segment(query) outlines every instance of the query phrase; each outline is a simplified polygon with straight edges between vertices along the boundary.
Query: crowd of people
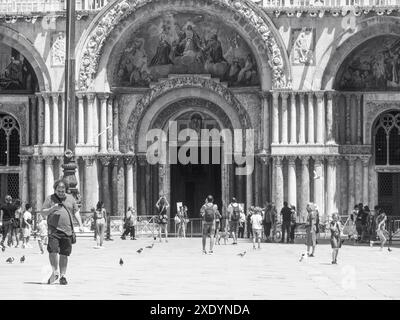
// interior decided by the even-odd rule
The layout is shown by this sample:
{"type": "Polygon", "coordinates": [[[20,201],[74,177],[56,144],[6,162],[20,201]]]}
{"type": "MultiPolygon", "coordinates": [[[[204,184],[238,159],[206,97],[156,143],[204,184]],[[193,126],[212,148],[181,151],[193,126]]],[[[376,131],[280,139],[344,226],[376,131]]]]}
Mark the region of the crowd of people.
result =
{"type": "MultiPolygon", "coordinates": [[[[68,284],[65,277],[68,259],[76,239],[72,218],[74,216],[78,222],[80,231],[84,229],[77,202],[68,190],[68,183],[62,180],[57,180],[54,185],[54,193],[48,196],[44,201],[41,212],[36,214],[32,213],[32,206],[28,203],[23,206],[20,200],[7,195],[4,204],[0,206],[0,219],[2,223],[2,238],[0,244],[3,253],[9,247],[33,248],[30,240],[33,234],[43,255],[45,246],[47,246],[52,273],[48,281],[52,285],[58,278],[61,284],[68,284]]],[[[295,206],[289,204],[285,201],[279,215],[274,203],[266,203],[264,208],[251,206],[246,213],[234,196],[225,210],[220,210],[214,202],[213,196],[209,194],[200,210],[200,214],[202,221],[202,253],[207,254],[213,254],[214,245],[220,245],[222,239],[225,246],[232,238],[232,245],[238,245],[238,238],[243,238],[246,230],[248,239],[252,239],[253,249],[261,249],[261,241],[263,237],[266,242],[280,241],[282,243],[294,243],[295,231],[299,218],[295,206]],[[208,236],[210,240],[208,252],[206,246],[208,236]],[[277,227],[281,224],[281,232],[277,227]]],[[[387,219],[385,212],[376,205],[373,212],[361,203],[355,206],[346,223],[348,229],[347,236],[352,237],[360,243],[365,242],[372,245],[379,241],[382,250],[387,241],[386,223],[387,219]]],[[[93,223],[94,237],[97,243],[96,248],[104,248],[103,244],[106,231],[108,240],[112,240],[110,236],[110,217],[106,210],[103,202],[99,201],[95,207],[91,209],[90,219],[93,223]]],[[[306,208],[307,214],[305,223],[307,256],[314,257],[320,225],[320,218],[317,206],[313,203],[309,203],[306,208]]],[[[343,235],[344,228],[338,214],[334,213],[328,222],[327,229],[330,233],[330,241],[332,249],[332,264],[336,264],[339,250],[344,240],[343,235]]],[[[158,234],[153,233],[154,240],[158,238],[161,243],[163,238],[168,242],[168,228],[169,220],[168,213],[169,203],[165,197],[161,196],[155,205],[157,212],[154,220],[158,226],[158,234]]],[[[125,240],[128,235],[134,241],[138,219],[136,211],[133,207],[129,207],[123,219],[123,231],[120,239],[125,240]]],[[[177,236],[185,239],[187,226],[189,222],[188,210],[185,205],[181,205],[174,219],[177,230],[177,236]]]]}

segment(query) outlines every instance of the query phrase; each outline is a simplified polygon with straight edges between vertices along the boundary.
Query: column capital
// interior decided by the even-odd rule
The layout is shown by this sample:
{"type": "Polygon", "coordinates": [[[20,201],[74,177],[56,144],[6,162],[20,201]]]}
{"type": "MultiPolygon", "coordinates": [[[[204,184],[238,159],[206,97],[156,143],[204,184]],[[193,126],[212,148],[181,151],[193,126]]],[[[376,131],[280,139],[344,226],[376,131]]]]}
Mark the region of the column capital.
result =
{"type": "Polygon", "coordinates": [[[146,154],[139,154],[135,157],[137,157],[137,161],[140,166],[144,166],[148,163],[147,160],[146,154]]]}
{"type": "Polygon", "coordinates": [[[333,166],[337,165],[337,163],[339,159],[337,156],[328,156],[327,159],[328,165],[333,166]]]}
{"type": "Polygon", "coordinates": [[[274,166],[282,166],[283,158],[285,157],[281,156],[274,156],[273,158],[274,166]]]}
{"type": "Polygon", "coordinates": [[[279,97],[280,93],[279,91],[272,91],[272,96],[274,101],[277,101],[279,97]]]}
{"type": "Polygon", "coordinates": [[[361,155],[360,158],[364,167],[368,166],[371,158],[371,155],[361,155]]]}
{"type": "Polygon", "coordinates": [[[288,91],[281,91],[280,94],[282,99],[287,99],[289,96],[290,92],[288,91]]]}
{"type": "Polygon", "coordinates": [[[31,157],[32,156],[26,155],[19,155],[20,160],[22,164],[27,164],[29,161],[31,157]]]}
{"type": "Polygon", "coordinates": [[[268,99],[270,97],[271,93],[270,91],[263,91],[258,93],[260,98],[263,99],[268,99]]]}
{"type": "Polygon", "coordinates": [[[297,158],[297,156],[288,156],[286,157],[288,160],[288,162],[290,166],[294,166],[295,164],[295,162],[297,158]]]}
{"type": "Polygon", "coordinates": [[[315,165],[320,166],[322,165],[324,160],[324,156],[318,155],[316,156],[312,156],[313,160],[314,158],[315,164],[315,165]]]}
{"type": "Polygon", "coordinates": [[[134,165],[136,162],[136,158],[134,154],[130,155],[125,154],[121,157],[123,157],[123,162],[124,160],[125,165],[134,165]]]}
{"type": "Polygon", "coordinates": [[[264,155],[256,155],[256,159],[259,163],[263,165],[267,165],[269,162],[270,156],[268,155],[262,154],[264,155]]]}
{"type": "Polygon", "coordinates": [[[86,93],[84,92],[76,92],[76,97],[80,100],[82,100],[86,95],[86,93]]]}
{"type": "Polygon", "coordinates": [[[110,97],[110,93],[97,93],[97,97],[102,100],[106,100],[110,97]]]}
{"type": "Polygon", "coordinates": [[[50,92],[49,94],[53,99],[56,98],[58,99],[61,93],[62,92],[50,92]]]}
{"type": "Polygon", "coordinates": [[[353,163],[357,160],[357,156],[355,155],[347,155],[344,157],[350,164],[355,164],[353,163]]]}
{"type": "Polygon", "coordinates": [[[41,164],[43,162],[44,158],[44,157],[40,155],[41,156],[34,156],[33,158],[35,163],[37,164],[41,164]]]}
{"type": "Polygon", "coordinates": [[[111,166],[113,161],[114,157],[110,155],[100,155],[99,158],[100,161],[103,166],[106,167],[111,166]]]}
{"type": "Polygon", "coordinates": [[[49,98],[51,97],[51,92],[41,92],[40,94],[43,98],[45,101],[45,102],[49,102],[49,98]]]}
{"type": "Polygon", "coordinates": [[[333,99],[337,93],[337,91],[333,90],[328,90],[330,91],[325,91],[326,94],[328,99],[333,99]]]}
{"type": "Polygon", "coordinates": [[[318,101],[321,101],[324,97],[325,92],[323,91],[315,91],[314,93],[318,101]]]}
{"type": "Polygon", "coordinates": [[[299,91],[296,93],[300,96],[299,97],[303,98],[307,92],[303,91],[299,91]]]}
{"type": "Polygon", "coordinates": [[[85,93],[85,94],[87,98],[89,103],[92,103],[94,100],[96,96],[96,93],[92,92],[88,92],[90,93],[85,93]]]}
{"type": "Polygon", "coordinates": [[[309,156],[301,156],[300,158],[303,166],[307,166],[309,165],[309,161],[311,157],[309,156]]]}
{"type": "Polygon", "coordinates": [[[93,166],[93,164],[96,158],[94,157],[96,156],[83,156],[82,158],[84,161],[86,166],[93,166]]]}
{"type": "Polygon", "coordinates": [[[47,165],[52,165],[52,164],[54,160],[54,156],[45,156],[44,158],[46,166],[47,165]]]}

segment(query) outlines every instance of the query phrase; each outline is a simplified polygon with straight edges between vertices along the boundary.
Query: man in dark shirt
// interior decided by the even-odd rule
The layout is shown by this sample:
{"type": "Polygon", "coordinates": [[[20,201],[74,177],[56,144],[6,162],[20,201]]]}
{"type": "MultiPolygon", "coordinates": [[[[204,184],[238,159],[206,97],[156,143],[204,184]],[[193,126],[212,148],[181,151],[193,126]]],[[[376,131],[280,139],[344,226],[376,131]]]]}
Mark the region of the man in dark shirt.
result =
{"type": "Polygon", "coordinates": [[[10,243],[10,238],[12,238],[13,227],[13,223],[15,218],[15,211],[16,211],[18,207],[12,203],[12,198],[9,194],[5,198],[5,204],[3,204],[0,208],[0,212],[2,224],[2,229],[3,229],[1,245],[2,248],[5,249],[4,242],[7,237],[9,234],[9,238],[8,243],[10,243]]]}
{"type": "Polygon", "coordinates": [[[289,243],[290,232],[291,218],[292,213],[290,207],[289,209],[287,201],[284,201],[283,205],[285,206],[281,209],[282,223],[282,238],[280,242],[283,243],[284,243],[285,238],[285,234],[287,234],[287,243],[289,243]]]}

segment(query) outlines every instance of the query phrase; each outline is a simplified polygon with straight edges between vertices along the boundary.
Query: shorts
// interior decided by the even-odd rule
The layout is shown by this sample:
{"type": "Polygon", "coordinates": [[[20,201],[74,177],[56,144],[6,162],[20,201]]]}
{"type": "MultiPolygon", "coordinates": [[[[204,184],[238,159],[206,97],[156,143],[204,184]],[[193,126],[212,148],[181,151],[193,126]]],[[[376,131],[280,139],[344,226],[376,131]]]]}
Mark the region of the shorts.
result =
{"type": "Polygon", "coordinates": [[[239,225],[239,221],[231,221],[230,224],[230,232],[233,232],[238,233],[239,225]]]}
{"type": "Polygon", "coordinates": [[[213,236],[214,236],[215,230],[215,225],[214,223],[208,224],[210,223],[203,223],[203,236],[207,236],[209,234],[213,236]]]}
{"type": "Polygon", "coordinates": [[[23,237],[25,238],[30,237],[31,233],[31,228],[29,227],[25,228],[23,228],[23,237]]]}
{"type": "Polygon", "coordinates": [[[48,235],[48,240],[47,249],[49,253],[58,253],[61,255],[69,256],[71,253],[72,247],[71,236],[69,236],[63,232],[62,232],[58,230],[48,235]]]}
{"type": "Polygon", "coordinates": [[[262,230],[263,229],[252,229],[253,233],[253,237],[257,238],[261,238],[262,230]]]}

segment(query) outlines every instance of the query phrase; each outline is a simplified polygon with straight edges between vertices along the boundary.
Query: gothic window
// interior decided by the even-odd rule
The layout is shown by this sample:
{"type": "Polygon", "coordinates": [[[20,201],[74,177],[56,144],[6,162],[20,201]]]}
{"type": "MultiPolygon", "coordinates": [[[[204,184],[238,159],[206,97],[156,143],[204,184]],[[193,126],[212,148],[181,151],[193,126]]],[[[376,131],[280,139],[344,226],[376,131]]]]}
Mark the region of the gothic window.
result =
{"type": "Polygon", "coordinates": [[[380,116],[375,126],[375,165],[400,165],[400,112],[396,111],[392,111],[384,113],[380,116]]]}
{"type": "Polygon", "coordinates": [[[20,130],[17,121],[12,117],[8,115],[4,114],[0,114],[0,166],[18,166],[20,163],[19,155],[20,149],[20,130]]]}

